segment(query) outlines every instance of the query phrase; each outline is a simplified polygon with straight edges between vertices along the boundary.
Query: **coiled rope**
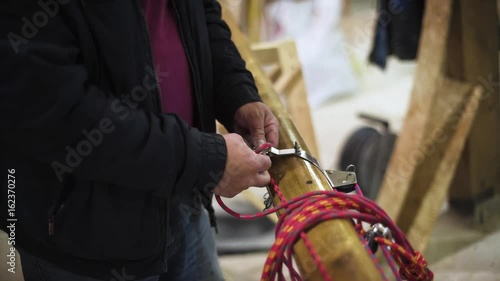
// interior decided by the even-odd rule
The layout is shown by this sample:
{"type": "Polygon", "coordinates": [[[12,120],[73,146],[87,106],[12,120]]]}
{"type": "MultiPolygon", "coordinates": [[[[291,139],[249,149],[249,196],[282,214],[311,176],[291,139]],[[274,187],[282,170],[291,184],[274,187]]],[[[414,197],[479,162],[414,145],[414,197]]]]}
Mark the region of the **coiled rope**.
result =
{"type": "MultiPolygon", "coordinates": [[[[281,281],[285,280],[283,266],[287,267],[291,280],[298,281],[303,280],[292,264],[293,245],[301,238],[325,281],[333,281],[321,259],[306,234],[306,230],[324,221],[335,219],[346,219],[351,221],[364,245],[384,280],[388,280],[379,262],[373,253],[365,236],[366,232],[363,228],[362,221],[371,225],[380,224],[388,228],[392,235],[392,239],[378,236],[374,237],[372,243],[377,243],[381,249],[396,280],[421,281],[433,280],[433,273],[427,267],[427,263],[422,254],[413,249],[404,234],[381,208],[373,201],[363,196],[357,183],[355,187],[357,194],[346,194],[335,190],[331,191],[312,191],[287,201],[284,197],[275,181],[271,179],[270,185],[282,203],[257,214],[240,214],[227,207],[219,196],[216,196],[216,200],[225,211],[239,219],[250,220],[261,218],[282,210],[275,231],[276,239],[268,254],[261,277],[261,281],[277,280],[281,281]]],[[[260,153],[271,145],[265,144],[254,151],[260,153]]]]}

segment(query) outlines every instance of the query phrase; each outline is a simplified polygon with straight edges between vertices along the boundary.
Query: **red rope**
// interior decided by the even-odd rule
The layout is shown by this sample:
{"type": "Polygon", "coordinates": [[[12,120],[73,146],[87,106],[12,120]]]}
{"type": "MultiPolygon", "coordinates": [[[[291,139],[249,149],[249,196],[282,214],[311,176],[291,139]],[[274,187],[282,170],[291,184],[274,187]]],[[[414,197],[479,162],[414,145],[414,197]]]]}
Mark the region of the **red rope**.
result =
{"type": "MultiPolygon", "coordinates": [[[[297,271],[293,268],[292,261],[293,245],[301,238],[310,253],[314,263],[324,280],[332,281],[332,277],[328,273],[319,255],[306,235],[306,230],[326,220],[339,219],[350,219],[355,227],[365,247],[371,256],[382,277],[387,280],[381,266],[367,245],[361,223],[366,222],[372,224],[381,223],[390,229],[394,242],[377,236],[374,240],[379,244],[397,280],[422,281],[433,280],[433,274],[427,267],[427,263],[422,255],[413,249],[403,233],[376,203],[362,196],[360,188],[356,184],[357,196],[334,191],[312,191],[287,201],[275,181],[271,179],[270,185],[282,203],[274,207],[256,214],[240,214],[227,207],[219,196],[216,196],[216,200],[225,211],[239,219],[250,220],[263,217],[282,210],[275,231],[276,239],[268,254],[261,277],[261,281],[274,280],[284,280],[283,265],[288,268],[289,274],[292,280],[302,280],[297,271]]],[[[266,144],[256,149],[256,153],[260,153],[271,146],[266,144]]]]}

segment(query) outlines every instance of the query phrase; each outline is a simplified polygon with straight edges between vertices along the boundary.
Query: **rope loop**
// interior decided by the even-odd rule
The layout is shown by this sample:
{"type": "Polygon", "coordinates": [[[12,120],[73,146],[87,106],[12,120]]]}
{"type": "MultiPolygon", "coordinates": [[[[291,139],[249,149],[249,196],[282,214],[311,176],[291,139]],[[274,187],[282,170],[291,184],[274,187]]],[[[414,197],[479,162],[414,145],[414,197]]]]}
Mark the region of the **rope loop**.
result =
{"type": "Polygon", "coordinates": [[[428,263],[420,252],[415,251],[413,259],[410,263],[400,265],[400,274],[404,280],[414,281],[423,280],[433,280],[433,272],[428,269],[428,263]]]}
{"type": "MultiPolygon", "coordinates": [[[[240,214],[227,207],[219,196],[216,196],[216,200],[225,211],[239,219],[250,220],[263,217],[281,211],[275,231],[276,239],[268,254],[261,277],[261,281],[284,280],[283,266],[287,267],[291,280],[302,281],[301,276],[293,266],[293,246],[300,239],[304,242],[313,259],[316,266],[324,280],[333,281],[321,259],[306,234],[307,230],[324,221],[335,219],[346,219],[351,221],[362,243],[374,262],[384,280],[388,280],[379,262],[368,244],[362,224],[364,222],[371,225],[380,224],[390,230],[391,237],[376,236],[373,241],[378,244],[382,251],[396,280],[421,281],[433,281],[433,273],[427,268],[428,264],[421,253],[414,250],[402,231],[398,228],[385,212],[373,201],[363,196],[358,185],[356,184],[357,195],[353,195],[335,191],[312,191],[287,201],[275,180],[271,178],[270,187],[274,190],[281,203],[276,206],[254,214],[240,214]]],[[[254,150],[259,153],[269,148],[271,144],[266,144],[254,150]]]]}

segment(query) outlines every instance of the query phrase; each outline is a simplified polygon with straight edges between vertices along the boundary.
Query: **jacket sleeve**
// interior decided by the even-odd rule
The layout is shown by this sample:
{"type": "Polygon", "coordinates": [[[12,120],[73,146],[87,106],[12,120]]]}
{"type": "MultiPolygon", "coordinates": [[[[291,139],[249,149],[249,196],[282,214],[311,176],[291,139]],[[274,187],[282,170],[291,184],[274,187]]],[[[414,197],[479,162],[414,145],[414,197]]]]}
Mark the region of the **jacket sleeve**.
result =
{"type": "Polygon", "coordinates": [[[216,102],[216,107],[217,119],[231,132],[234,115],[238,108],[247,103],[261,100],[258,93],[252,73],[246,69],[245,61],[241,57],[235,45],[231,39],[231,32],[228,26],[221,17],[221,5],[215,0],[203,0],[204,4],[211,48],[213,68],[214,72],[214,82],[216,102]]]}
{"type": "MultiPolygon", "coordinates": [[[[5,144],[25,156],[47,165],[47,172],[53,172],[60,182],[69,174],[87,179],[152,193],[165,199],[173,192],[185,193],[192,192],[194,187],[207,190],[216,186],[225,166],[227,152],[224,139],[220,135],[203,133],[191,127],[173,115],[158,114],[138,108],[133,108],[117,99],[118,93],[107,92],[90,82],[86,68],[78,63],[81,54],[75,37],[61,16],[56,16],[31,39],[21,38],[22,18],[24,13],[31,14],[28,6],[35,6],[36,1],[25,5],[23,12],[16,12],[3,2],[0,6],[0,128],[5,144]]],[[[35,12],[37,7],[31,7],[35,12]]]]}

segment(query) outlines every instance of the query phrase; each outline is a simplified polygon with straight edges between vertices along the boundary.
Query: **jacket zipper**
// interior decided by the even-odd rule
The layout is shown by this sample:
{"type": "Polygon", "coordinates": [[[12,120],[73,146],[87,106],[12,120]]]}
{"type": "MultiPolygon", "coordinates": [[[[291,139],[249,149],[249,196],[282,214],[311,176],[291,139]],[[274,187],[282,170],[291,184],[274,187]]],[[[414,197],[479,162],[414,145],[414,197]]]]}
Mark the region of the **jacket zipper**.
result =
{"type": "MultiPolygon", "coordinates": [[[[155,91],[157,98],[156,100],[158,113],[163,113],[162,105],[162,101],[161,90],[156,67],[154,63],[154,58],[153,58],[151,42],[150,35],[150,30],[145,16],[143,7],[139,0],[137,0],[136,5],[139,11],[140,16],[142,19],[142,25],[146,32],[147,49],[150,62],[153,64],[153,69],[156,85],[155,91]]],[[[170,203],[170,199],[165,199],[162,207],[160,212],[163,212],[165,219],[160,213],[161,232],[165,234],[165,244],[166,246],[170,238],[169,235],[169,231],[166,230],[169,225],[170,217],[168,213],[170,203]]],[[[166,251],[162,251],[164,256],[166,251]]],[[[164,264],[165,269],[167,264],[164,264]]]]}
{"type": "Polygon", "coordinates": [[[186,42],[183,31],[182,27],[182,23],[179,12],[178,13],[177,5],[175,0],[173,0],[172,3],[174,10],[176,14],[178,27],[180,36],[187,60],[189,64],[193,82],[194,86],[195,97],[200,117],[199,119],[202,130],[205,130],[205,126],[203,118],[203,109],[201,103],[201,96],[199,95],[198,84],[196,78],[194,67],[194,65],[192,62],[190,55],[186,46],[186,42]]]}
{"type": "Polygon", "coordinates": [[[138,0],[138,3],[141,12],[140,12],[142,19],[142,24],[147,33],[146,39],[147,45],[148,56],[153,65],[153,69],[156,86],[154,90],[156,95],[157,103],[157,107],[158,113],[162,113],[162,101],[161,90],[159,81],[157,73],[156,65],[154,63],[154,58],[152,53],[152,49],[150,35],[150,30],[145,17],[144,11],[142,7],[141,3],[139,3],[140,0],[138,0]]]}
{"type": "Polygon", "coordinates": [[[55,233],[55,219],[57,215],[58,212],[63,209],[66,201],[69,196],[66,185],[63,185],[63,187],[59,192],[56,202],[49,212],[48,231],[49,236],[53,236],[55,233]]]}

